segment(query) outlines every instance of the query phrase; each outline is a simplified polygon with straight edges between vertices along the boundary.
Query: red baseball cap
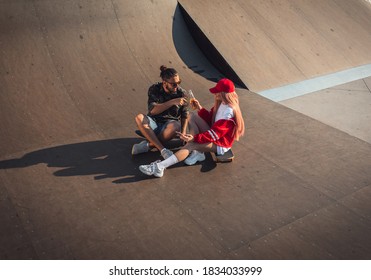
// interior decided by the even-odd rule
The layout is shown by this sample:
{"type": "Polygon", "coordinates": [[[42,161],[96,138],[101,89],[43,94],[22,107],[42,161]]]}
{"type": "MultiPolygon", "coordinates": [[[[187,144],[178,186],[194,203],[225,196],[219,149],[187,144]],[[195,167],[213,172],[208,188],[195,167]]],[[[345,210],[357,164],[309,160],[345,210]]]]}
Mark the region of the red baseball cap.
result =
{"type": "Polygon", "coordinates": [[[226,78],[222,78],[224,79],[219,80],[215,87],[209,89],[210,92],[214,94],[221,92],[229,93],[235,91],[235,87],[233,82],[230,80],[226,78]]]}

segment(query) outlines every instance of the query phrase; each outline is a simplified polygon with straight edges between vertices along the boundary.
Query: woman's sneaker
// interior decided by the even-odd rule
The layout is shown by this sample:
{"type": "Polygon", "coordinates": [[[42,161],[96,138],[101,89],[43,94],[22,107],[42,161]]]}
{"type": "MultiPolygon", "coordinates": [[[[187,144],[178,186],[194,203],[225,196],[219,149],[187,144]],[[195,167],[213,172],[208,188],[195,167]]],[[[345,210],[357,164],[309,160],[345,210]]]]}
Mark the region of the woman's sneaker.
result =
{"type": "Polygon", "coordinates": [[[153,175],[156,177],[162,177],[164,173],[164,168],[160,168],[158,165],[158,163],[161,161],[159,160],[152,163],[148,165],[143,165],[139,166],[139,170],[143,173],[150,176],[153,175]]]}
{"type": "Polygon", "coordinates": [[[134,144],[132,148],[132,155],[134,155],[147,152],[149,151],[149,145],[148,141],[144,140],[137,144],[134,144]]]}
{"type": "Polygon", "coordinates": [[[204,153],[199,152],[195,150],[185,159],[184,163],[188,165],[193,165],[197,163],[199,161],[204,161],[206,157],[205,157],[204,153]]]}

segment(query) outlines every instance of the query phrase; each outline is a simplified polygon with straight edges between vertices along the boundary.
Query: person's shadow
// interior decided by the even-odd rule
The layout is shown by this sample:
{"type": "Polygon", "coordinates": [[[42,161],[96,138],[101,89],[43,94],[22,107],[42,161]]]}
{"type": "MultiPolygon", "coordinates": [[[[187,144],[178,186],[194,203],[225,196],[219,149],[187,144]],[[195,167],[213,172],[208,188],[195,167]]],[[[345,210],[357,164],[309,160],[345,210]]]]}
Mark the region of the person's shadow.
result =
{"type": "MultiPolygon", "coordinates": [[[[141,141],[137,138],[121,138],[115,139],[87,142],[63,145],[31,152],[20,158],[0,161],[0,169],[23,168],[41,163],[45,163],[49,167],[61,168],[53,173],[56,176],[74,176],[93,175],[95,180],[110,178],[114,178],[113,183],[128,183],[155,178],[142,174],[138,168],[142,164],[148,164],[156,160],[161,159],[159,152],[154,151],[139,155],[133,156],[131,154],[132,145],[141,141]]],[[[201,172],[207,172],[215,167],[212,160],[208,159],[202,165],[201,172]]]]}

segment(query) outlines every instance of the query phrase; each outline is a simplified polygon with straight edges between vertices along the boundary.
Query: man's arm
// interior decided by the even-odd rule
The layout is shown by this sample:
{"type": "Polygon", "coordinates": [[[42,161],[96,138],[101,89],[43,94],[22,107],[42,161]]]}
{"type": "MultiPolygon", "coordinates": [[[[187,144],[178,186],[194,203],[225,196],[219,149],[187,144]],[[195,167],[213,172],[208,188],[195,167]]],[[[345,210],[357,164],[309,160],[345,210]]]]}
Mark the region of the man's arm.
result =
{"type": "Polygon", "coordinates": [[[179,105],[181,106],[187,102],[185,98],[175,98],[163,103],[153,103],[151,104],[151,108],[149,112],[152,115],[156,115],[161,113],[173,106],[179,105]]]}
{"type": "Polygon", "coordinates": [[[182,117],[181,120],[181,132],[182,134],[186,134],[187,129],[188,125],[188,117],[186,118],[182,117]]]}

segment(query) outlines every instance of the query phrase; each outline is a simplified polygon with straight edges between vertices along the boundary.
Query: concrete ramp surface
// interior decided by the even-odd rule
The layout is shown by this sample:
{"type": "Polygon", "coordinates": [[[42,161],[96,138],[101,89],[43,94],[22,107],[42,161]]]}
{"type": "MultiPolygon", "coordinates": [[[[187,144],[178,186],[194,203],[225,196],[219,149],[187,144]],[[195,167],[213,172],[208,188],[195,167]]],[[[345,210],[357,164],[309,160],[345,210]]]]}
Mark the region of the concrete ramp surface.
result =
{"type": "Polygon", "coordinates": [[[224,75],[235,74],[252,90],[268,88],[336,70],[370,62],[370,9],[364,1],[285,1],[257,3],[251,1],[179,1],[183,9],[208,39],[208,44],[218,56],[210,59],[185,21],[177,1],[71,0],[0,0],[0,225],[0,259],[369,259],[371,255],[371,146],[367,143],[266,99],[242,87],[237,89],[247,128],[246,136],[234,146],[235,162],[215,165],[209,154],[204,163],[189,167],[181,163],[167,170],[164,177],[158,180],[139,173],[138,166],[159,159],[158,151],[131,157],[131,146],[141,140],[135,134],[135,114],[146,111],[148,86],[159,80],[159,67],[163,64],[176,68],[181,75],[183,88],[192,89],[204,106],[210,108],[214,99],[207,91],[224,75]],[[251,40],[244,46],[239,40],[220,40],[239,32],[247,32],[252,36],[264,35],[261,41],[251,40]],[[303,36],[311,45],[289,41],[297,30],[292,23],[303,19],[303,36]],[[236,26],[220,33],[220,24],[227,24],[221,14],[228,9],[233,11],[230,23],[236,26]],[[254,53],[261,49],[261,56],[251,57],[246,68],[243,63],[248,51],[254,53]],[[288,31],[282,35],[282,18],[286,19],[288,31]],[[267,54],[276,56],[263,62],[257,60],[267,54]],[[343,34],[351,34],[347,43],[343,43],[343,34]],[[279,36],[286,44],[279,45],[279,36]],[[258,13],[266,15],[255,18],[258,13]]]}
{"type": "Polygon", "coordinates": [[[255,92],[290,84],[303,80],[369,63],[371,59],[371,5],[369,1],[359,0],[338,0],[316,1],[300,0],[259,1],[249,0],[215,1],[179,0],[180,4],[192,20],[218,51],[224,59],[236,73],[245,86],[255,92]]]}

